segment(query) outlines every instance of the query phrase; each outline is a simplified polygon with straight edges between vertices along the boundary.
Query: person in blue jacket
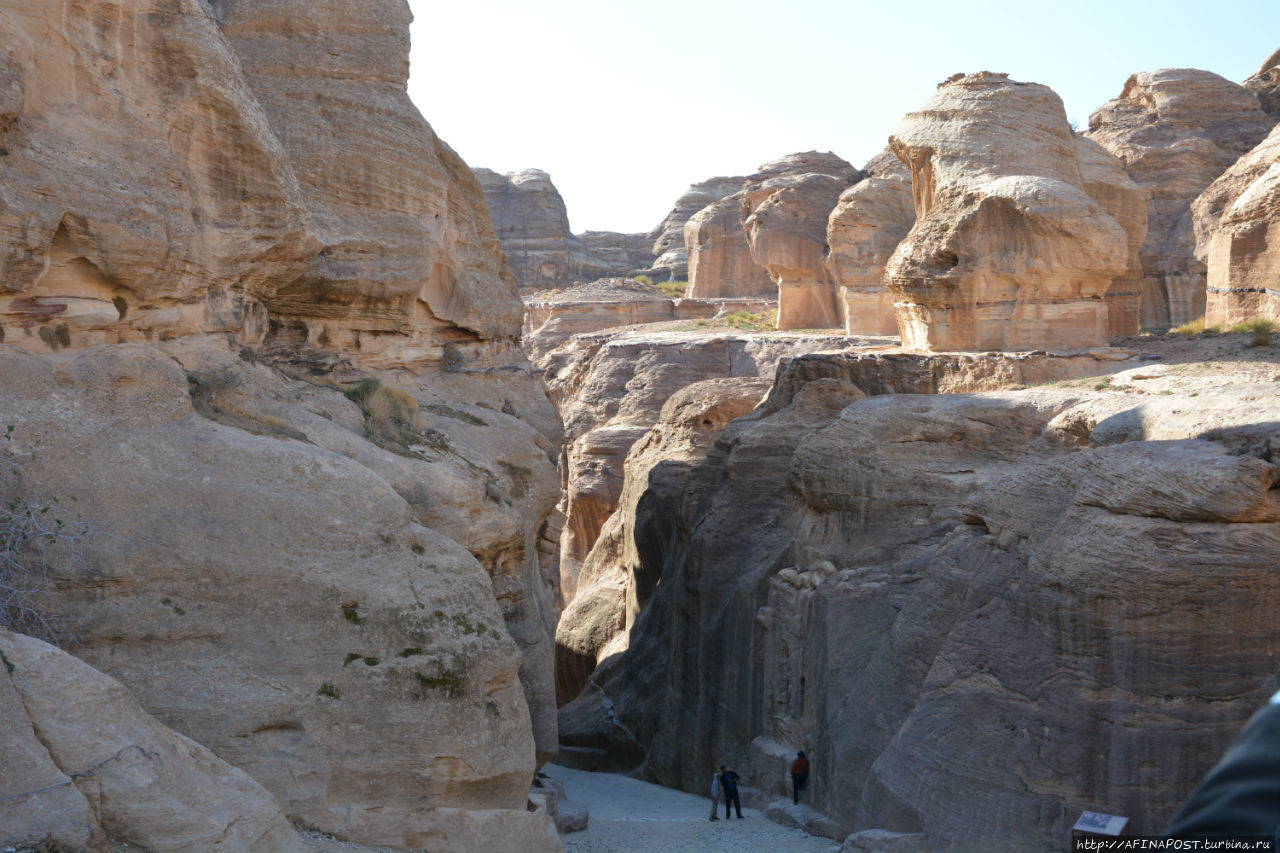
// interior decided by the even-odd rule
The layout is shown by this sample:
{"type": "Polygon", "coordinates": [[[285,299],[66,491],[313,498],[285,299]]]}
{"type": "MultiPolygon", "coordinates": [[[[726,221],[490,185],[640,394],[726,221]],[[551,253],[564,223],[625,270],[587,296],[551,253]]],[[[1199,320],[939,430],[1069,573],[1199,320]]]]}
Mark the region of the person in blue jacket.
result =
{"type": "Polygon", "coordinates": [[[734,771],[727,769],[725,765],[721,765],[720,783],[726,809],[726,820],[731,818],[730,810],[731,806],[736,810],[738,819],[743,819],[739,797],[738,788],[739,776],[734,771]]]}

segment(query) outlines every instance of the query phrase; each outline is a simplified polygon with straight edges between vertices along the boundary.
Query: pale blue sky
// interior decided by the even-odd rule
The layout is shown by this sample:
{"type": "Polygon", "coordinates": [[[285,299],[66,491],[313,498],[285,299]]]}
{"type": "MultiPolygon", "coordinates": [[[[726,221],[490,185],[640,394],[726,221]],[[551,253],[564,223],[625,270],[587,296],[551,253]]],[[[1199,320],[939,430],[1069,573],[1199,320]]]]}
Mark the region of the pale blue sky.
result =
{"type": "Polygon", "coordinates": [[[890,0],[872,3],[825,0],[648,0],[631,3],[614,0],[409,0],[414,13],[410,93],[431,125],[470,164],[504,172],[529,167],[547,170],[565,199],[573,230],[647,231],[661,221],[685,186],[714,175],[747,174],[767,160],[799,150],[833,151],[859,167],[881,149],[902,115],[920,105],[954,72],[1005,71],[1015,79],[1049,84],[1064,100],[1068,116],[1085,128],[1091,111],[1117,95],[1130,73],[1169,67],[1203,68],[1239,82],[1280,45],[1280,0],[1120,0],[947,2],[890,0]]]}

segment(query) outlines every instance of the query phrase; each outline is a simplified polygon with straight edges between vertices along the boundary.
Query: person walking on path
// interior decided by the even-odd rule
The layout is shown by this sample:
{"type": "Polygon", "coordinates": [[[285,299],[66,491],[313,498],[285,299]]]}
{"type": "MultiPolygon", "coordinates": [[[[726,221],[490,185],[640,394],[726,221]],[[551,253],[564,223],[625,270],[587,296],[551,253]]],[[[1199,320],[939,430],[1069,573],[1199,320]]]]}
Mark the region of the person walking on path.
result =
{"type": "Polygon", "coordinates": [[[718,820],[718,807],[721,795],[721,787],[720,778],[718,773],[713,772],[711,787],[711,797],[712,801],[709,821],[714,821],[718,820]]]}
{"type": "Polygon", "coordinates": [[[810,769],[808,760],[803,750],[798,752],[797,757],[792,763],[790,770],[793,787],[793,804],[798,805],[800,792],[805,786],[810,769]]]}
{"type": "Polygon", "coordinates": [[[720,782],[723,795],[725,800],[726,814],[726,819],[731,818],[730,810],[731,806],[736,810],[738,819],[743,819],[739,797],[738,788],[739,775],[721,764],[720,782]]]}

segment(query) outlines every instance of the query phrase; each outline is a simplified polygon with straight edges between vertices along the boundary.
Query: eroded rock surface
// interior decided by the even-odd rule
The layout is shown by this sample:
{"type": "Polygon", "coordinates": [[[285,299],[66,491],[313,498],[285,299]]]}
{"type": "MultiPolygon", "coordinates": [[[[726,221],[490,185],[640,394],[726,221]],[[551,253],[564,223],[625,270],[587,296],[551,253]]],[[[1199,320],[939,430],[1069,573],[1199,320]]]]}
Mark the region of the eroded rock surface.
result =
{"type": "Polygon", "coordinates": [[[1269,691],[1279,640],[1267,616],[1280,596],[1270,559],[1280,535],[1277,469],[1270,459],[1280,417],[1269,371],[1203,377],[1188,389],[1176,366],[1127,368],[1113,381],[1005,391],[980,390],[1033,383],[1028,360],[821,353],[785,361],[764,404],[730,423],[675,495],[652,492],[646,518],[665,518],[660,530],[636,526],[656,548],[635,550],[638,569],[659,579],[650,604],[631,626],[629,646],[597,667],[592,688],[560,712],[564,743],[690,791],[702,790],[705,766],[727,762],[775,796],[784,792],[787,759],[802,747],[813,761],[812,805],[832,820],[837,837],[862,829],[921,835],[907,849],[1044,849],[1059,843],[1077,814],[1091,803],[1132,817],[1134,831],[1156,833],[1269,691]],[[1231,649],[1223,647],[1221,618],[1233,625],[1231,649]]]}
{"type": "Polygon", "coordinates": [[[826,265],[833,282],[839,287],[839,300],[845,332],[849,334],[897,335],[899,331],[893,304],[895,298],[883,280],[885,265],[897,246],[910,230],[915,220],[910,170],[887,149],[863,168],[864,178],[841,193],[827,223],[826,241],[829,248],[826,265]]]}
{"type": "Polygon", "coordinates": [[[690,249],[686,244],[685,225],[699,211],[740,190],[745,178],[740,177],[716,177],[691,185],[676,201],[674,207],[650,235],[653,239],[652,252],[654,257],[653,269],[666,271],[671,279],[692,281],[689,269],[690,249]]]}
{"type": "Polygon", "coordinates": [[[1261,318],[1280,319],[1280,252],[1276,248],[1276,229],[1280,227],[1280,155],[1280,127],[1255,148],[1240,159],[1206,189],[1193,205],[1197,243],[1196,252],[1207,268],[1206,324],[1233,323],[1261,318]]]}
{"type": "Polygon", "coordinates": [[[1278,50],[1262,62],[1258,70],[1244,81],[1243,85],[1255,94],[1261,107],[1273,120],[1280,121],[1280,50],[1278,50]]]}
{"type": "Polygon", "coordinates": [[[777,326],[779,330],[807,328],[834,328],[843,325],[837,289],[827,269],[827,222],[842,191],[861,177],[860,171],[832,153],[807,152],[787,156],[766,164],[744,184],[741,211],[742,224],[755,262],[766,269],[778,288],[779,309],[777,326]]]}
{"type": "Polygon", "coordinates": [[[751,254],[751,248],[741,222],[741,211],[746,195],[739,191],[710,204],[691,216],[685,226],[684,239],[688,255],[689,295],[700,298],[732,297],[776,293],[777,288],[766,269],[755,261],[751,254]]]}
{"type": "Polygon", "coordinates": [[[1148,196],[1148,230],[1141,252],[1143,279],[1141,325],[1150,328],[1170,328],[1204,315],[1205,267],[1196,257],[1190,204],[1210,183],[1265,137],[1275,121],[1261,110],[1256,94],[1211,72],[1188,69],[1165,69],[1132,75],[1117,98],[1102,106],[1090,118],[1088,136],[1120,159],[1131,178],[1148,196]]]}
{"type": "Polygon", "coordinates": [[[146,849],[252,851],[302,851],[300,842],[279,806],[262,786],[197,743],[168,729],[147,714],[122,684],[42,641],[0,629],[0,700],[5,770],[0,779],[0,840],[7,844],[39,844],[49,839],[73,849],[106,849],[107,838],[146,849]]]}
{"type": "Polygon", "coordinates": [[[904,347],[925,350],[1006,350],[1100,346],[1109,342],[1106,297],[1113,279],[1124,274],[1128,261],[1128,239],[1124,228],[1084,190],[1075,139],[1057,95],[1043,85],[1011,81],[1006,74],[983,72],[946,81],[922,109],[905,117],[889,140],[895,154],[912,169],[917,222],[887,264],[886,277],[896,297],[904,347]]]}

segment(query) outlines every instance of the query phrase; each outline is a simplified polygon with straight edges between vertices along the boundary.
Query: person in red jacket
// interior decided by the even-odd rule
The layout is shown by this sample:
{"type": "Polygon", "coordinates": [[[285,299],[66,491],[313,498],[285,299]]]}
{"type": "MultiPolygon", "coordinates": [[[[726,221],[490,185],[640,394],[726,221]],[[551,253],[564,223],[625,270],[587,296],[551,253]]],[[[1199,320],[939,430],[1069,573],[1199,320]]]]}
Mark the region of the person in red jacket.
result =
{"type": "Polygon", "coordinates": [[[790,770],[793,786],[793,803],[798,804],[800,791],[805,787],[810,768],[809,763],[803,750],[801,750],[792,764],[790,770]]]}

